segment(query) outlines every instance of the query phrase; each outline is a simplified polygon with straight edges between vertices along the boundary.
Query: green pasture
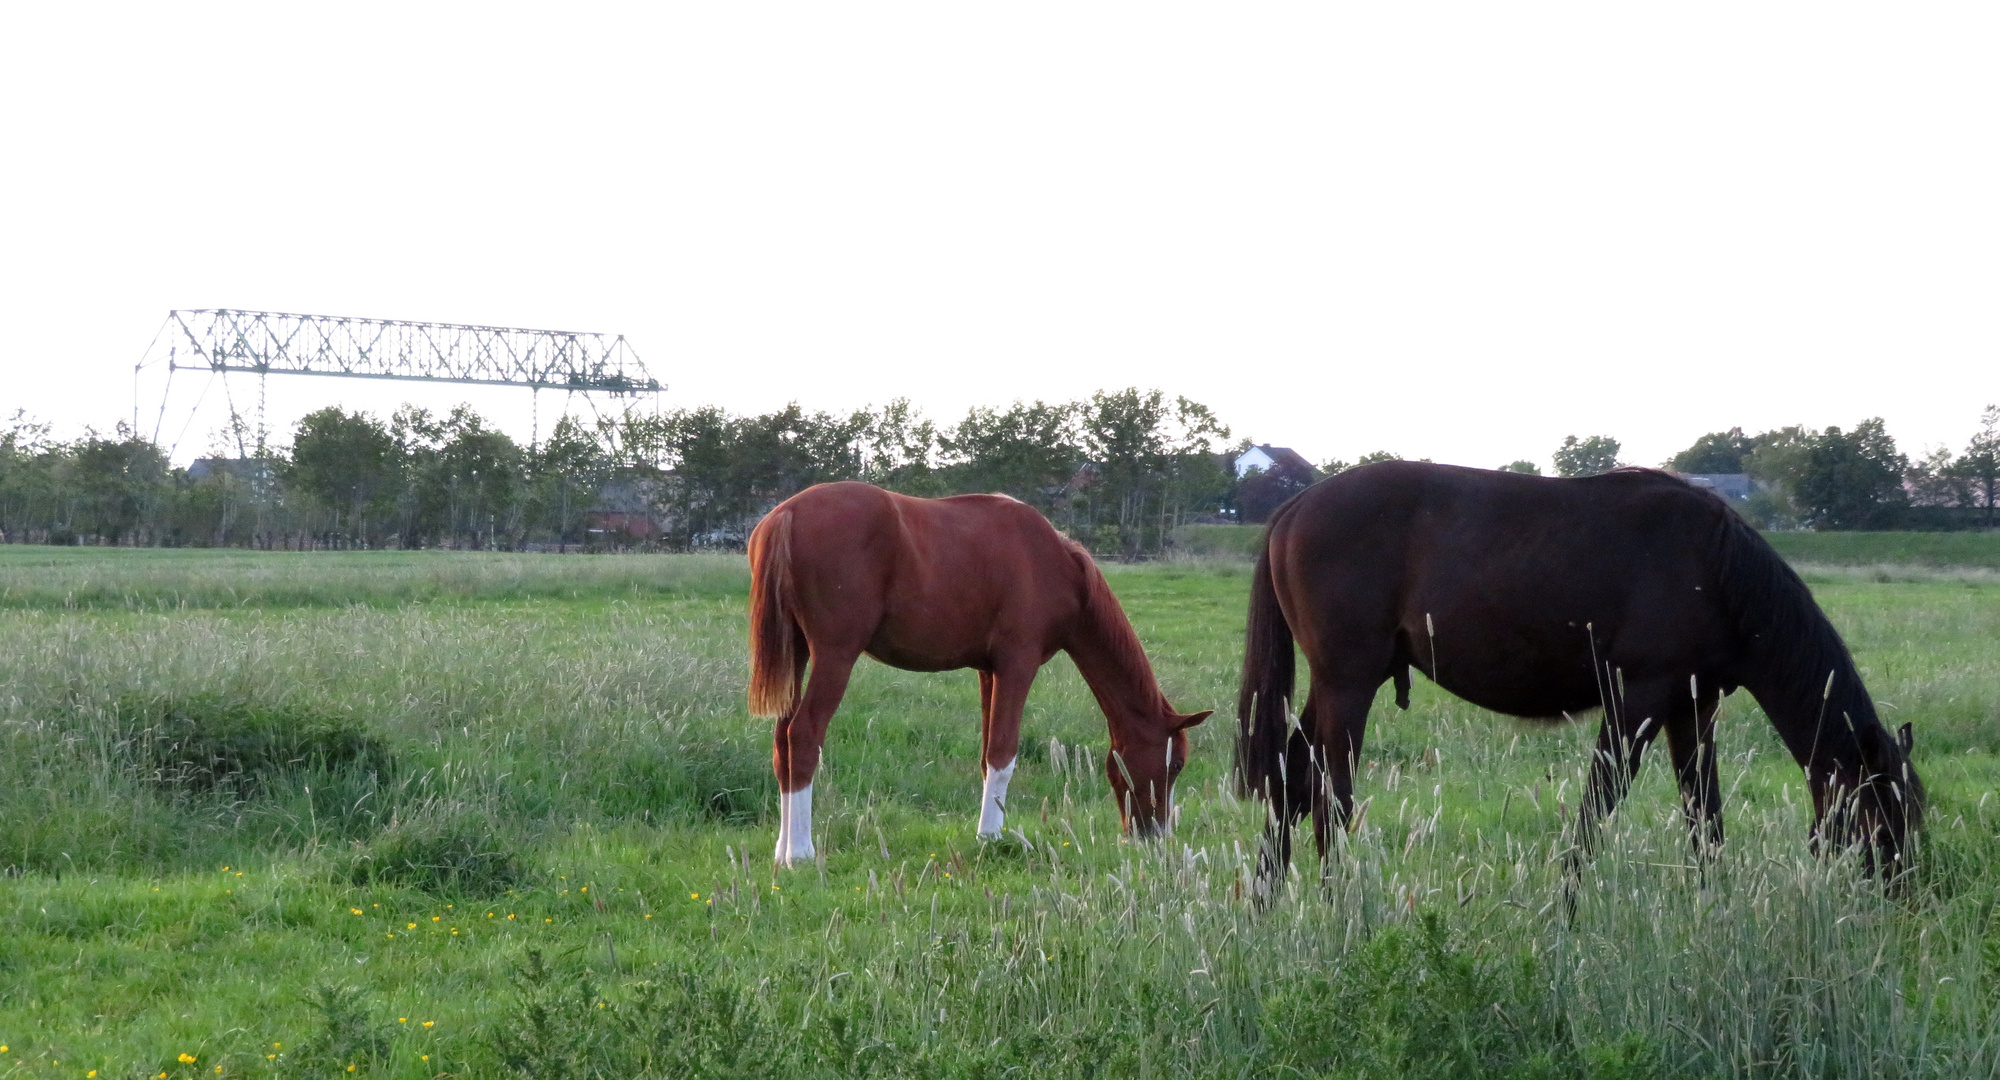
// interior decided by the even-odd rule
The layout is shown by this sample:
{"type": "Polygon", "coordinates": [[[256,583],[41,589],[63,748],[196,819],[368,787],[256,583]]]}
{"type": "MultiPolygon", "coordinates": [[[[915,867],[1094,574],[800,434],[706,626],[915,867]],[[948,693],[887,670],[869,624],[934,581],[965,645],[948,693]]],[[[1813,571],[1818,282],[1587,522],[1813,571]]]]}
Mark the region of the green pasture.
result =
{"type": "Polygon", "coordinates": [[[977,841],[977,687],[971,673],[910,674],[863,662],[833,730],[814,794],[824,865],[774,874],[768,727],[743,708],[745,569],[735,557],[0,549],[0,1077],[599,1076],[1301,1077],[1982,1076],[2000,1074],[2000,868],[2000,583],[1977,558],[1928,566],[1785,550],[1819,567],[1809,576],[1893,723],[1912,719],[1932,817],[1914,888],[1890,897],[1846,861],[1809,858],[1801,779],[1746,694],[1726,702],[1721,729],[1729,843],[1707,866],[1691,862],[1663,755],[1649,763],[1567,913],[1559,867],[1592,727],[1516,723],[1418,685],[1407,714],[1382,697],[1369,734],[1362,820],[1323,870],[1310,859],[1269,904],[1251,896],[1260,812],[1231,797],[1227,775],[1247,564],[1226,558],[1106,568],[1178,708],[1220,710],[1195,736],[1170,842],[1122,842],[1103,775],[1104,723],[1066,658],[1049,664],[1030,699],[1005,843],[977,841]]]}

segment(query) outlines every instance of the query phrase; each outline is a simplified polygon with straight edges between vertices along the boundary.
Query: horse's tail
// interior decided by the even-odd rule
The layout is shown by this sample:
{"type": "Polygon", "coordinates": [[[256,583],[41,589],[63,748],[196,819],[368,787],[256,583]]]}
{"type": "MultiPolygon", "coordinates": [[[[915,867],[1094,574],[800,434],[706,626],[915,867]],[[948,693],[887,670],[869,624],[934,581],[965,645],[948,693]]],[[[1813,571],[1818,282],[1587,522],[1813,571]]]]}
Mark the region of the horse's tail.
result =
{"type": "Polygon", "coordinates": [[[791,556],[792,512],[780,509],[760,524],[751,537],[750,659],[749,710],[754,717],[781,717],[791,710],[797,693],[796,648],[798,629],[793,611],[791,556]]]}
{"type": "Polygon", "coordinates": [[[1257,561],[1251,586],[1242,677],[1238,706],[1239,733],[1235,756],[1235,780],[1239,794],[1269,797],[1283,790],[1286,780],[1286,757],[1290,703],[1296,679],[1292,632],[1279,605],[1272,575],[1271,530],[1267,529],[1257,561]]]}

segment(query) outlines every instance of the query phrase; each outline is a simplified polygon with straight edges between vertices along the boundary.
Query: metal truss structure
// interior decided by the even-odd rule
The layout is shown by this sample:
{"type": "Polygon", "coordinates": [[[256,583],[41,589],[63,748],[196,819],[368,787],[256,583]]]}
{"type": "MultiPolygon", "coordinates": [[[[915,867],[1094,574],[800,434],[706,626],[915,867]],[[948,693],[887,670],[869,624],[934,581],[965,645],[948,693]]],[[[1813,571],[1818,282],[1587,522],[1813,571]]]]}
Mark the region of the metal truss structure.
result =
{"type": "Polygon", "coordinates": [[[438,381],[633,395],[663,391],[622,337],[595,333],[213,309],[169,312],[172,341],[168,367],[238,372],[438,381]]]}
{"type": "Polygon", "coordinates": [[[224,309],[172,310],[139,369],[165,359],[168,387],[161,403],[162,420],[175,371],[208,372],[226,378],[230,372],[259,376],[258,444],[263,445],[262,380],[268,375],[305,375],[507,386],[621,397],[660,394],[666,387],[653,378],[622,335],[224,309]]]}

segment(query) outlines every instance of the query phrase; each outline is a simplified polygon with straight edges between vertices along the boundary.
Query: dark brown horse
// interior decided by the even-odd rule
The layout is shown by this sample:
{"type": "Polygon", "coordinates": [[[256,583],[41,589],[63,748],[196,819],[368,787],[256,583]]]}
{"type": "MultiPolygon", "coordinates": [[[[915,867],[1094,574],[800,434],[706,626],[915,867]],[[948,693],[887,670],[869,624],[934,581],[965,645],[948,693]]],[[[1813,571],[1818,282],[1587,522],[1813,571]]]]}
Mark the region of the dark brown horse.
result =
{"type": "Polygon", "coordinates": [[[811,789],[825,734],[860,654],[905,670],[932,671],[972,668],[980,673],[984,777],[978,833],[992,838],[1001,832],[1006,788],[1013,772],[1023,705],[1037,670],[1059,650],[1069,653],[1108,719],[1111,748],[1105,764],[1126,828],[1146,834],[1167,829],[1171,820],[1171,784],[1188,758],[1187,730],[1210,714],[1177,714],[1165,699],[1131,625],[1088,553],[1061,536],[1036,510],[1003,495],[971,495],[932,500],[902,496],[859,482],[817,485],[782,503],[761,521],[748,540],[752,574],[750,711],[775,718],[774,767],[781,793],[777,863],[812,858],[811,789]]]}
{"type": "Polygon", "coordinates": [[[1399,705],[1407,708],[1410,667],[1475,705],[1519,717],[1554,719],[1602,705],[1605,713],[1578,820],[1582,847],[1623,796],[1649,743],[1664,730],[1688,821],[1698,844],[1719,843],[1722,836],[1713,725],[1719,697],[1742,685],[1751,691],[1806,774],[1816,809],[1813,843],[1862,841],[1886,874],[1897,873],[1910,831],[1921,824],[1922,786],[1909,763],[1910,731],[1886,732],[1844,643],[1800,579],[1758,534],[1715,496],[1662,472],[1628,469],[1583,479],[1556,479],[1413,462],[1390,462],[1353,469],[1310,487],[1273,513],[1252,587],[1239,711],[1238,782],[1274,804],[1272,859],[1288,861],[1291,825],[1310,810],[1323,857],[1335,828],[1352,813],[1352,783],[1371,703],[1384,681],[1394,681],[1399,705]],[[1294,640],[1306,659],[1311,681],[1297,726],[1288,717],[1294,681],[1294,640]]]}

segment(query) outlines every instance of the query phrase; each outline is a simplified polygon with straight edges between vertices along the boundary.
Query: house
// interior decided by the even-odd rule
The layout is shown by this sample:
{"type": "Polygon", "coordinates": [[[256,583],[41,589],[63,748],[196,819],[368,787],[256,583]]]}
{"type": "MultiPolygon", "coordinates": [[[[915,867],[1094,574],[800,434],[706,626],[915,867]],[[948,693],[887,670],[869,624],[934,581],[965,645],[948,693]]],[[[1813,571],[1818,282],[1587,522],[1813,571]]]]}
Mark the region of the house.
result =
{"type": "Polygon", "coordinates": [[[589,543],[621,545],[657,540],[665,531],[668,523],[656,509],[660,483],[649,477],[623,476],[606,483],[600,490],[594,503],[585,513],[586,535],[589,543]]]}
{"type": "Polygon", "coordinates": [[[1257,444],[1235,457],[1234,468],[1236,478],[1241,479],[1254,470],[1273,475],[1288,473],[1302,475],[1309,484],[1313,469],[1308,461],[1291,448],[1273,446],[1268,444],[1257,444]]]}
{"type": "Polygon", "coordinates": [[[1738,501],[1747,500],[1753,490],[1751,480],[1747,474],[1677,474],[1693,486],[1711,490],[1727,499],[1738,501]]]}
{"type": "Polygon", "coordinates": [[[1239,521],[1246,523],[1263,523],[1277,506],[1312,484],[1316,478],[1313,466],[1293,449],[1261,444],[1252,447],[1235,458],[1234,465],[1237,483],[1231,499],[1239,521]]]}

